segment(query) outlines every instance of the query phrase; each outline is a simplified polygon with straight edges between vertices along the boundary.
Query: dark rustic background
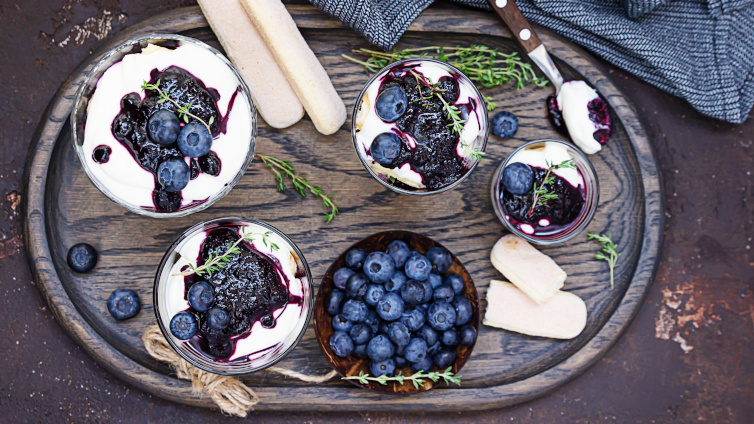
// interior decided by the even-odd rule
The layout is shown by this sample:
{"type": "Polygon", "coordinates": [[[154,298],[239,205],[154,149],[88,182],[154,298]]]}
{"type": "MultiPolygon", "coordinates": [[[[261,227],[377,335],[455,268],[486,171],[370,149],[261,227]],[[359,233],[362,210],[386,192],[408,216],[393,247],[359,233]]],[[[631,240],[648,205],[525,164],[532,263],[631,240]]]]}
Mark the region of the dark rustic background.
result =
{"type": "MultiPolygon", "coordinates": [[[[686,104],[604,63],[616,85],[629,94],[641,115],[661,163],[667,203],[664,251],[657,278],[634,324],[609,353],[584,375],[546,397],[512,408],[475,414],[433,414],[428,411],[400,411],[399,415],[371,414],[338,414],[336,404],[332,414],[256,414],[251,418],[258,422],[380,422],[447,421],[461,417],[467,422],[747,422],[754,413],[754,363],[754,240],[754,198],[754,121],[737,126],[714,121],[695,112],[686,104]]],[[[176,405],[131,389],[97,367],[56,324],[32,281],[23,252],[19,215],[21,178],[28,145],[41,114],[60,83],[103,38],[162,10],[193,4],[191,0],[4,0],[0,1],[0,245],[0,332],[4,335],[0,350],[0,422],[104,422],[231,421],[217,412],[176,405]]],[[[442,2],[437,7],[456,7],[442,2]]]]}

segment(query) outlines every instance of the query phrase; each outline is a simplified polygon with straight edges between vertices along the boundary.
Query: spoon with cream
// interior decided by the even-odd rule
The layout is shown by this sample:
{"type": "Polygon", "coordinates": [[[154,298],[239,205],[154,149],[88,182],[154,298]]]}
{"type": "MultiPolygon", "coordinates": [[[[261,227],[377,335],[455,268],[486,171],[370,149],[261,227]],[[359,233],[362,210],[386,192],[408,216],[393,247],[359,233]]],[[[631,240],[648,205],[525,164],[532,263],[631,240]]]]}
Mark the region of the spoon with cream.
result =
{"type": "Polygon", "coordinates": [[[607,143],[613,132],[611,120],[606,103],[593,88],[584,81],[576,80],[566,82],[553,62],[544,45],[540,40],[513,0],[488,0],[493,9],[509,28],[518,42],[531,59],[554,85],[557,94],[548,97],[547,104],[550,120],[560,132],[567,134],[585,154],[594,154],[601,150],[601,146],[607,143]]]}

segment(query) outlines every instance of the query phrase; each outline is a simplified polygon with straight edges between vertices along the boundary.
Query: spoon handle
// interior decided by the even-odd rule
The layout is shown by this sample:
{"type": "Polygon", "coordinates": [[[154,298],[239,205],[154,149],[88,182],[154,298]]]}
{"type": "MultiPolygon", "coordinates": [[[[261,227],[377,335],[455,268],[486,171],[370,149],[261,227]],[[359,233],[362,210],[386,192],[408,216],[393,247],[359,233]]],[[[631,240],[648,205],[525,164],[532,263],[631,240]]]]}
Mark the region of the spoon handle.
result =
{"type": "Polygon", "coordinates": [[[535,49],[542,44],[540,40],[513,0],[487,0],[493,9],[509,28],[518,42],[527,54],[531,53],[535,49]]]}

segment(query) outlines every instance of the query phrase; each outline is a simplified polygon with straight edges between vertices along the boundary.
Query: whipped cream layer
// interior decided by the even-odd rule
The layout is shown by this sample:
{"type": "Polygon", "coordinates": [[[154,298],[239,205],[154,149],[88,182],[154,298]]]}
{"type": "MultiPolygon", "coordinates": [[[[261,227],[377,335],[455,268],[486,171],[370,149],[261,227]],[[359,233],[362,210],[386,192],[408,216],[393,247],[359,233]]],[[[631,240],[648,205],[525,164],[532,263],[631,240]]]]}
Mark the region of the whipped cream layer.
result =
{"type": "MultiPolygon", "coordinates": [[[[250,331],[235,338],[235,351],[226,361],[232,361],[241,359],[250,360],[276,356],[285,346],[284,341],[292,334],[299,334],[306,321],[302,316],[305,312],[301,303],[289,303],[271,313],[277,323],[271,328],[266,328],[258,321],[254,323],[250,331]]],[[[184,276],[176,275],[187,265],[200,266],[197,262],[202,244],[208,235],[205,231],[198,231],[193,235],[184,240],[175,250],[175,258],[169,270],[168,278],[160,292],[161,305],[159,305],[164,326],[168,329],[170,321],[175,314],[189,309],[189,303],[185,296],[185,285],[184,276]]],[[[254,224],[247,224],[237,230],[256,235],[252,244],[255,250],[264,255],[276,259],[279,263],[278,271],[283,273],[280,278],[284,285],[287,279],[289,295],[304,298],[304,283],[297,276],[296,257],[286,241],[273,231],[268,237],[268,244],[262,243],[262,235],[270,229],[254,224]],[[272,251],[272,244],[278,245],[278,250],[272,251]]],[[[190,342],[177,339],[172,334],[168,334],[176,344],[184,344],[186,348],[197,351],[190,342]]],[[[195,352],[199,355],[208,356],[201,352],[195,352]]]]}
{"type": "Polygon", "coordinates": [[[560,109],[569,134],[577,146],[586,154],[593,154],[601,151],[601,144],[594,137],[594,132],[600,129],[590,118],[588,106],[591,101],[599,98],[599,94],[584,81],[577,80],[575,81],[567,81],[562,85],[557,94],[557,102],[560,109]]]}
{"type": "Polygon", "coordinates": [[[227,121],[227,130],[213,140],[212,149],[221,161],[221,171],[217,176],[201,173],[182,190],[182,207],[198,202],[202,203],[220,191],[233,180],[245,163],[250,148],[253,126],[249,103],[245,95],[237,95],[232,110],[228,110],[230,101],[240,84],[231,68],[214,53],[200,46],[183,42],[177,49],[169,49],[150,44],[140,53],[129,54],[106,70],[99,80],[88,106],[84,135],[83,152],[87,167],[93,177],[108,189],[113,197],[124,203],[147,210],[155,210],[152,194],[155,187],[154,175],[140,166],[127,147],[115,138],[111,129],[112,122],[121,110],[120,101],[128,93],[138,93],[143,101],[145,94],[141,88],[142,82],[150,80],[150,72],[154,69],[161,71],[171,66],[183,68],[221,95],[217,105],[223,117],[230,115],[227,121]],[[112,150],[108,162],[100,164],[92,159],[94,149],[101,145],[108,145],[112,150]]]}
{"type": "MultiPolygon", "coordinates": [[[[356,135],[358,153],[368,164],[375,173],[394,178],[411,187],[420,189],[425,187],[422,175],[413,169],[410,163],[406,162],[391,168],[387,168],[377,163],[369,153],[373,141],[380,133],[391,132],[399,134],[405,139],[410,148],[416,148],[416,142],[409,134],[401,133],[396,124],[385,122],[376,114],[376,100],[385,77],[394,68],[388,68],[376,77],[366,90],[363,96],[355,117],[357,130],[356,135]]],[[[470,113],[459,138],[456,148],[456,152],[461,158],[465,158],[470,166],[471,162],[470,158],[473,147],[478,144],[477,139],[484,136],[480,131],[481,126],[480,119],[477,113],[470,113]]],[[[418,60],[414,62],[408,62],[403,66],[413,69],[424,76],[432,84],[437,83],[443,77],[454,77],[447,68],[435,62],[418,60]],[[420,63],[416,67],[413,63],[420,63]]],[[[472,98],[480,107],[484,107],[483,101],[478,97],[477,92],[473,85],[465,78],[457,78],[459,89],[459,96],[454,104],[467,104],[472,98]]]]}

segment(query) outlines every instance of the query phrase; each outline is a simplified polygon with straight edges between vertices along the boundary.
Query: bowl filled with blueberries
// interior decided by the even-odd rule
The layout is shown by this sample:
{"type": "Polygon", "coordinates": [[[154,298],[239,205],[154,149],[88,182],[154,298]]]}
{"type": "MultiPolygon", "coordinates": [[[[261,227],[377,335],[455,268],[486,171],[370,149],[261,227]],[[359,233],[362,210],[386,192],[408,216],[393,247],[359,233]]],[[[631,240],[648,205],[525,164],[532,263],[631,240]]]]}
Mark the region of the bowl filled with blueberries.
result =
{"type": "Polygon", "coordinates": [[[408,231],[388,231],[372,235],[356,243],[338,257],[325,273],[315,304],[315,328],[318,341],[332,367],[355,385],[378,392],[399,393],[412,393],[431,389],[436,382],[454,383],[454,380],[423,378],[420,385],[411,376],[432,373],[443,373],[448,376],[455,376],[469,358],[477,338],[479,323],[479,304],[477,291],[469,274],[460,261],[449,250],[428,237],[408,231]]]}

